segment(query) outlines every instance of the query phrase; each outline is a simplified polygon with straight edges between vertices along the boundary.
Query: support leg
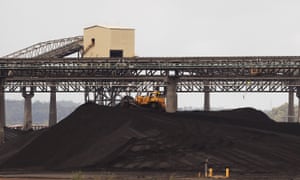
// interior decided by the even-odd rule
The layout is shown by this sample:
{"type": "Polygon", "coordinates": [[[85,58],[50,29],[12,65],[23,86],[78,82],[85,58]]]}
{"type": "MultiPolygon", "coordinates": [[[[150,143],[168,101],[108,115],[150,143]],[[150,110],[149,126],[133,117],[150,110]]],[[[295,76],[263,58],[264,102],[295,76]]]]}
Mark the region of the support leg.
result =
{"type": "Polygon", "coordinates": [[[4,81],[2,80],[0,80],[0,143],[1,145],[4,141],[4,135],[5,119],[5,100],[4,85],[4,81]]]}
{"type": "Polygon", "coordinates": [[[174,77],[175,78],[169,77],[167,81],[167,86],[166,103],[167,101],[166,106],[166,112],[173,113],[177,111],[177,95],[176,91],[177,83],[177,79],[174,77]]]}
{"type": "Polygon", "coordinates": [[[294,108],[294,93],[293,91],[289,91],[288,110],[288,122],[294,122],[295,117],[294,108]]]}
{"type": "Polygon", "coordinates": [[[104,91],[102,87],[101,87],[97,89],[97,101],[99,105],[104,105],[104,91]]]}
{"type": "Polygon", "coordinates": [[[300,87],[298,87],[297,90],[296,95],[298,99],[298,112],[297,119],[297,123],[300,123],[300,87]]]}
{"type": "Polygon", "coordinates": [[[57,111],[56,96],[56,87],[57,86],[54,85],[50,86],[51,91],[50,94],[50,99],[49,114],[49,127],[50,127],[56,124],[57,122],[57,111]]]}
{"type": "Polygon", "coordinates": [[[210,109],[210,98],[209,85],[208,87],[209,83],[210,82],[205,81],[204,84],[204,111],[209,111],[210,109]]]}
{"type": "Polygon", "coordinates": [[[32,98],[34,95],[33,89],[31,88],[29,92],[25,90],[27,89],[25,88],[23,88],[23,94],[22,94],[25,99],[24,108],[24,119],[23,130],[27,130],[32,129],[32,98]]]}
{"type": "Polygon", "coordinates": [[[84,97],[85,103],[89,102],[90,101],[89,92],[88,86],[85,87],[84,97]]]}
{"type": "Polygon", "coordinates": [[[295,122],[300,123],[300,95],[299,93],[298,100],[298,108],[297,121],[295,122]]]}
{"type": "Polygon", "coordinates": [[[111,97],[110,101],[111,99],[110,103],[111,108],[112,107],[116,105],[116,93],[114,88],[112,88],[110,94],[110,99],[111,97]]]}

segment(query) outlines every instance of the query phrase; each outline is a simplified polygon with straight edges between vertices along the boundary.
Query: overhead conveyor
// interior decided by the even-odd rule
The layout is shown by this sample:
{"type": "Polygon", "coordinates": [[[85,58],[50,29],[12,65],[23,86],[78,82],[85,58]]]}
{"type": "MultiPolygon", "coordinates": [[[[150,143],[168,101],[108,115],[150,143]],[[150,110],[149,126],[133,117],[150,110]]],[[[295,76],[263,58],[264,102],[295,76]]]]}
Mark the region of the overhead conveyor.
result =
{"type": "Polygon", "coordinates": [[[83,36],[74,36],[76,37],[71,37],[67,38],[52,40],[38,43],[28,47],[12,53],[5,56],[2,58],[55,58],[62,58],[69,55],[74,53],[79,52],[83,49],[83,36]]]}

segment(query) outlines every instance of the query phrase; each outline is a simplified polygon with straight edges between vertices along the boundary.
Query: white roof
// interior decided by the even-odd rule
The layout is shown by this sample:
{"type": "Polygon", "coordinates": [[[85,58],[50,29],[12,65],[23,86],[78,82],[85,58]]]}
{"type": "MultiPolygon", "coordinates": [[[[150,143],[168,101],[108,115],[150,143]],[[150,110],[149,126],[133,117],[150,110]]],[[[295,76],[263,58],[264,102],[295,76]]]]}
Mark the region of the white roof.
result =
{"type": "Polygon", "coordinates": [[[111,29],[119,29],[130,30],[134,30],[134,28],[123,27],[113,26],[103,26],[96,25],[92,26],[84,28],[85,29],[96,28],[97,27],[111,29]]]}

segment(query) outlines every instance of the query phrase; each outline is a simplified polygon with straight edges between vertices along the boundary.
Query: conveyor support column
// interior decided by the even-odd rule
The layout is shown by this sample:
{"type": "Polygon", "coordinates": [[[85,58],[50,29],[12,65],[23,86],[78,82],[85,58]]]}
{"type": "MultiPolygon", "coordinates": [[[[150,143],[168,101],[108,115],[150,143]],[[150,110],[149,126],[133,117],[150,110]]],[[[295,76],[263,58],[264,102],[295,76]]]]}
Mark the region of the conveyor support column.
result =
{"type": "Polygon", "coordinates": [[[210,96],[209,87],[209,83],[210,82],[206,81],[204,83],[204,111],[209,111],[210,109],[210,96]]]}
{"type": "Polygon", "coordinates": [[[5,119],[5,99],[4,84],[4,80],[0,79],[0,143],[1,145],[4,141],[4,132],[5,122],[6,124],[5,119]]]}
{"type": "Polygon", "coordinates": [[[23,92],[22,94],[25,99],[24,108],[24,119],[23,130],[27,130],[32,129],[32,97],[34,96],[34,92],[32,87],[30,90],[31,91],[26,91],[26,88],[23,88],[23,92]]]}
{"type": "Polygon", "coordinates": [[[297,123],[300,123],[300,87],[298,87],[297,90],[296,95],[298,99],[298,112],[297,119],[297,123]]]}
{"type": "Polygon", "coordinates": [[[293,90],[291,90],[289,91],[288,100],[288,122],[292,122],[296,121],[293,119],[295,119],[294,106],[294,94],[293,90]]]}
{"type": "Polygon", "coordinates": [[[49,115],[49,127],[50,127],[56,124],[57,122],[57,110],[56,93],[56,88],[55,84],[52,84],[50,87],[50,98],[49,115]]]}
{"type": "Polygon", "coordinates": [[[110,96],[110,104],[113,108],[116,104],[116,93],[117,95],[115,88],[113,87],[111,87],[110,96]]]}
{"type": "Polygon", "coordinates": [[[167,82],[167,86],[166,103],[166,112],[171,113],[173,113],[177,111],[177,92],[176,94],[177,81],[176,77],[168,77],[167,82]]]}

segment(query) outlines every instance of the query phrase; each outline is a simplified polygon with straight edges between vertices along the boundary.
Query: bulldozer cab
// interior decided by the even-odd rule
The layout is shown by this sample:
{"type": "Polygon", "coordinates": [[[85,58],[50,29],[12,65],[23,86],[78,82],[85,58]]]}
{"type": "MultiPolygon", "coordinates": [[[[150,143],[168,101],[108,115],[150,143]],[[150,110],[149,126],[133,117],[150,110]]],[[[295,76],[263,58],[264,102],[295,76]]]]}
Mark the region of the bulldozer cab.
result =
{"type": "Polygon", "coordinates": [[[156,90],[156,91],[151,92],[149,96],[152,97],[162,97],[162,96],[161,92],[156,90]]]}

